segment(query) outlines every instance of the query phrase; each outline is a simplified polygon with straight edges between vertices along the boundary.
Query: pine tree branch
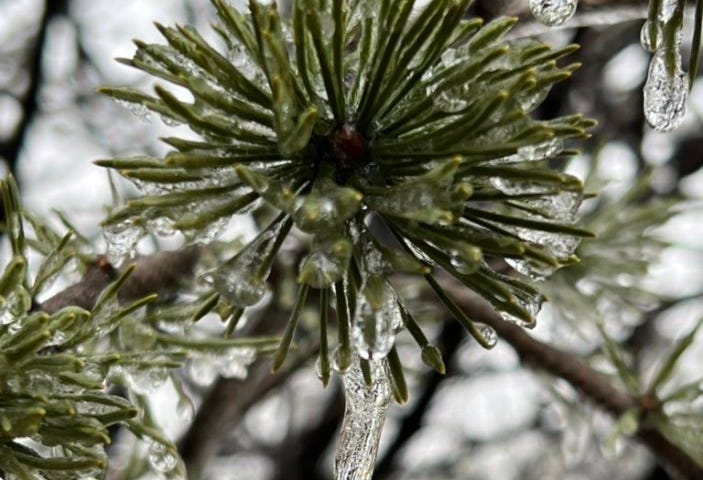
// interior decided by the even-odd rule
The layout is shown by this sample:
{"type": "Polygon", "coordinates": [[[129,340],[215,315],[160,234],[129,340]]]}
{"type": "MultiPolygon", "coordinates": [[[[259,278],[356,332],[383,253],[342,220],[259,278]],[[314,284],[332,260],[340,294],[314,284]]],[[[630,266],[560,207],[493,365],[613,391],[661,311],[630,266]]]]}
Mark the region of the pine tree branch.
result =
{"type": "MultiPolygon", "coordinates": [[[[455,290],[453,293],[460,306],[473,320],[493,326],[499,336],[514,348],[523,362],[565,380],[613,416],[618,417],[627,411],[640,405],[640,399],[635,398],[615,387],[605,375],[595,371],[582,360],[547,344],[534,339],[522,328],[501,319],[486,301],[474,295],[467,294],[464,289],[457,289],[453,286],[445,286],[449,290],[455,290]]],[[[642,428],[636,434],[637,439],[642,443],[667,467],[687,479],[703,479],[703,466],[699,465],[684,451],[671,442],[659,431],[649,428],[642,428]]]]}
{"type": "MultiPolygon", "coordinates": [[[[201,249],[195,245],[175,251],[165,251],[156,253],[152,255],[138,257],[135,262],[136,267],[118,294],[120,302],[125,303],[138,300],[153,293],[161,295],[167,295],[181,283],[192,278],[195,266],[200,257],[201,249]]],[[[80,281],[56,294],[41,304],[36,306],[34,310],[41,310],[51,314],[66,306],[73,305],[89,310],[93,308],[99,295],[118,276],[118,270],[111,266],[104,256],[100,256],[89,266],[80,281]]]]}

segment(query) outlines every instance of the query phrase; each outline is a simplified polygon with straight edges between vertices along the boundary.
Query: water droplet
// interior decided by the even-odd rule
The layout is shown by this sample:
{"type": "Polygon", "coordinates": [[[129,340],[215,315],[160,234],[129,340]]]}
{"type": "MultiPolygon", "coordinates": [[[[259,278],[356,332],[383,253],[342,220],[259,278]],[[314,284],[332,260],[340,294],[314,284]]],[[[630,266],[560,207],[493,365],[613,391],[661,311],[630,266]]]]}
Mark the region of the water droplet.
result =
{"type": "Polygon", "coordinates": [[[369,292],[369,285],[363,289],[358,296],[356,313],[352,322],[352,336],[357,353],[363,359],[377,359],[385,357],[393,347],[396,333],[402,324],[401,314],[397,301],[397,296],[388,282],[377,277],[371,277],[378,280],[370,280],[376,283],[373,287],[380,291],[374,292],[369,292]]]}
{"type": "Polygon", "coordinates": [[[471,246],[466,246],[468,247],[461,250],[457,249],[450,250],[450,263],[456,271],[462,274],[471,274],[477,271],[480,267],[482,263],[482,253],[479,248],[471,246]]]}
{"type": "Polygon", "coordinates": [[[222,377],[229,378],[245,379],[248,373],[248,368],[256,358],[256,349],[247,347],[232,347],[226,351],[215,356],[215,363],[217,371],[222,377]]]}
{"type": "Polygon", "coordinates": [[[166,115],[160,115],[160,117],[162,121],[165,125],[173,127],[177,126],[182,125],[182,122],[170,116],[166,115]]]}
{"type": "Polygon", "coordinates": [[[153,440],[149,440],[149,446],[148,459],[151,466],[160,473],[169,473],[177,467],[179,460],[175,453],[166,445],[160,442],[153,440]]]}
{"type": "Polygon", "coordinates": [[[663,49],[656,52],[651,60],[648,76],[644,89],[644,109],[647,120],[651,127],[660,132],[666,132],[675,129],[682,123],[685,113],[688,90],[688,78],[680,68],[680,57],[675,65],[673,75],[667,69],[665,52],[663,49]]]}
{"type": "Polygon", "coordinates": [[[206,273],[201,277],[204,282],[214,287],[234,306],[246,307],[256,304],[265,296],[266,286],[264,279],[268,276],[268,272],[259,272],[259,267],[264,258],[270,253],[273,247],[275,235],[273,231],[265,231],[249,243],[234,257],[219,267],[206,273]]]}
{"type": "Polygon", "coordinates": [[[575,14],[578,4],[578,0],[530,0],[529,5],[530,11],[537,20],[548,26],[554,26],[562,24],[569,20],[575,14]]]}
{"type": "Polygon", "coordinates": [[[391,400],[391,388],[388,376],[386,361],[371,361],[372,385],[367,387],[357,358],[352,363],[352,367],[342,377],[345,392],[346,408],[340,434],[335,451],[335,479],[340,480],[370,480],[372,476],[380,438],[388,407],[391,400]]]}
{"type": "Polygon", "coordinates": [[[106,254],[109,262],[115,266],[119,266],[126,258],[134,258],[135,254],[135,246],[137,242],[145,233],[143,227],[135,224],[134,220],[127,220],[115,224],[107,225],[103,230],[103,235],[106,241],[106,254]]]}
{"type": "Polygon", "coordinates": [[[341,346],[337,346],[334,350],[332,354],[331,368],[335,371],[341,374],[345,373],[349,370],[350,366],[348,357],[343,359],[344,353],[341,346]]]}
{"type": "Polygon", "coordinates": [[[160,236],[170,236],[175,235],[176,231],[174,227],[174,222],[172,219],[165,217],[160,217],[148,221],[147,226],[148,230],[160,236]]]}
{"type": "Polygon", "coordinates": [[[535,294],[520,290],[522,291],[513,291],[514,304],[526,314],[530,319],[529,321],[511,312],[503,311],[502,310],[498,312],[503,319],[525,328],[534,328],[537,315],[541,309],[545,297],[540,294],[535,294]]]}
{"type": "Polygon", "coordinates": [[[145,120],[150,121],[151,119],[151,113],[147,107],[140,103],[135,102],[131,102],[119,99],[115,99],[116,103],[122,106],[127,108],[131,113],[145,120]]]}
{"type": "Polygon", "coordinates": [[[208,356],[199,355],[191,359],[187,364],[186,370],[191,380],[198,385],[204,387],[210,386],[215,380],[218,374],[216,366],[212,358],[208,356]]]}
{"type": "Polygon", "coordinates": [[[557,193],[540,197],[527,199],[522,202],[527,207],[544,217],[562,222],[569,223],[574,222],[576,214],[584,197],[581,192],[569,190],[563,190],[557,193]]]}
{"type": "Polygon", "coordinates": [[[484,339],[487,345],[487,348],[493,348],[497,344],[498,336],[494,328],[488,325],[480,323],[475,323],[475,324],[479,331],[481,335],[484,339]]]}
{"type": "Polygon", "coordinates": [[[663,36],[662,31],[663,25],[658,21],[657,24],[656,35],[654,39],[650,38],[650,22],[646,21],[643,25],[640,34],[640,41],[643,48],[651,52],[655,52],[661,47],[662,43],[663,36]]]}
{"type": "Polygon", "coordinates": [[[553,139],[537,144],[524,146],[518,149],[518,155],[522,157],[524,160],[531,161],[540,161],[554,157],[562,152],[564,148],[563,141],[559,138],[553,138],[553,139]]]}

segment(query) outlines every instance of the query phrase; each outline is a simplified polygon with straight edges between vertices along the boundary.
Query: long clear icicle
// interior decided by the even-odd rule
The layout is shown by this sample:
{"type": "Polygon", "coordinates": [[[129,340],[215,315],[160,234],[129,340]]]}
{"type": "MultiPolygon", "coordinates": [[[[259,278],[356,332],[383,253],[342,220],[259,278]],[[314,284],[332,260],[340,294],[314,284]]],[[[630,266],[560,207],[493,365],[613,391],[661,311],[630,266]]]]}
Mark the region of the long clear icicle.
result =
{"type": "Polygon", "coordinates": [[[380,438],[387,411],[391,400],[391,389],[386,359],[369,361],[372,379],[371,387],[366,385],[357,357],[347,372],[342,375],[345,393],[346,407],[340,434],[335,453],[335,480],[370,480],[372,476],[380,438]]]}

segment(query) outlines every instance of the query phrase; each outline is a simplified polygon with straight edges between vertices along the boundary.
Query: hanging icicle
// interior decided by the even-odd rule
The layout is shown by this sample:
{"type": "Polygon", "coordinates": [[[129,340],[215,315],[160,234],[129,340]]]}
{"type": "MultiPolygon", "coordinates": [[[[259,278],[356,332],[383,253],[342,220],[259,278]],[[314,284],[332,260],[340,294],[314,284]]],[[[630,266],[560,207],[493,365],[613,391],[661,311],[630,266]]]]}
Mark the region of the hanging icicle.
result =
{"type": "Polygon", "coordinates": [[[371,386],[367,385],[360,363],[358,356],[350,368],[342,376],[345,391],[346,407],[342,426],[335,453],[335,480],[370,480],[372,476],[380,438],[387,411],[391,400],[391,387],[386,360],[370,360],[371,386]]]}

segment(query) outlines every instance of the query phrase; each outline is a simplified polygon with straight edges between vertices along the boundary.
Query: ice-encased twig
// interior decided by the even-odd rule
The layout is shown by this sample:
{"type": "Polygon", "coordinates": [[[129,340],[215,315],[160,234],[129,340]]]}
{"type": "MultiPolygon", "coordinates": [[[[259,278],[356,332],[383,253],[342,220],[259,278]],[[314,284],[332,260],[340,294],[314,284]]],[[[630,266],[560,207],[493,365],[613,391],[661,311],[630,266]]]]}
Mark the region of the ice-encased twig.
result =
{"type": "Polygon", "coordinates": [[[391,389],[386,359],[369,361],[373,383],[369,388],[365,382],[358,358],[356,358],[349,370],[342,375],[345,393],[346,407],[342,426],[335,453],[335,480],[366,480],[371,479],[386,413],[391,400],[391,389]]]}

